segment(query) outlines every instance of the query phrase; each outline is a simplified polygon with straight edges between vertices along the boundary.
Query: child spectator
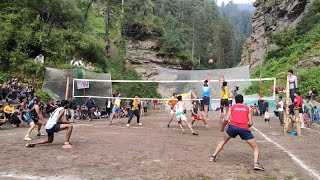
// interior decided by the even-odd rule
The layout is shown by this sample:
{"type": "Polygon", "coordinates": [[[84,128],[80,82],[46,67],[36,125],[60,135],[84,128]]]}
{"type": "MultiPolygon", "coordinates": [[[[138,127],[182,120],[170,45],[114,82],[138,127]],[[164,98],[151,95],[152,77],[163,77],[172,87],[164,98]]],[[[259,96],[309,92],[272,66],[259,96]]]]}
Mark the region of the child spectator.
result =
{"type": "Polygon", "coordinates": [[[268,111],[268,107],[264,113],[264,117],[265,123],[269,123],[270,121],[270,115],[268,111]]]}
{"type": "Polygon", "coordinates": [[[314,116],[314,120],[320,120],[319,113],[317,109],[317,106],[314,106],[314,113],[313,111],[314,115],[312,116],[314,116]]]}
{"type": "Polygon", "coordinates": [[[94,119],[100,119],[101,117],[101,111],[100,113],[99,108],[96,108],[94,112],[93,113],[94,115],[94,119]]]}

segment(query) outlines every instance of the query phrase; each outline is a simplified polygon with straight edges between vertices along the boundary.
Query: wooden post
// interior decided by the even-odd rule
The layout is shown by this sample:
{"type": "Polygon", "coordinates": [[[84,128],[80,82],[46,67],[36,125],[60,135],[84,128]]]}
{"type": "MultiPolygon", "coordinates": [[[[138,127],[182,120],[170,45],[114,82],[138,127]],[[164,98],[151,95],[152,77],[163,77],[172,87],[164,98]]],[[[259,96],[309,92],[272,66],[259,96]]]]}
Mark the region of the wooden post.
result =
{"type": "Polygon", "coordinates": [[[69,99],[68,98],[69,85],[70,79],[71,78],[67,77],[66,88],[65,100],[69,99]]]}
{"type": "Polygon", "coordinates": [[[294,110],[295,118],[296,127],[297,131],[296,129],[298,136],[301,136],[301,128],[300,123],[301,125],[301,120],[299,114],[299,108],[295,108],[294,110]]]}
{"type": "Polygon", "coordinates": [[[288,133],[289,129],[290,120],[289,116],[290,112],[289,110],[290,96],[289,81],[289,76],[287,76],[286,89],[286,102],[285,100],[286,108],[285,106],[286,115],[285,122],[284,133],[288,133]]]}

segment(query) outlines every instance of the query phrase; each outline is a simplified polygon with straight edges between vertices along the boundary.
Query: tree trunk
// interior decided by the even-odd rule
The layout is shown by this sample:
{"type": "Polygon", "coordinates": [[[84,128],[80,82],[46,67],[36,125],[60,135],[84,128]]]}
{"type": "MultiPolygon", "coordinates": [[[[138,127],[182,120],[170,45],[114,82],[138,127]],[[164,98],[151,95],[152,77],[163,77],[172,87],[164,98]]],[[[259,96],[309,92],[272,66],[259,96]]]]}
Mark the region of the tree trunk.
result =
{"type": "Polygon", "coordinates": [[[108,54],[109,52],[110,43],[109,38],[110,22],[110,8],[111,10],[110,6],[111,6],[109,2],[107,0],[107,3],[105,15],[105,44],[106,46],[105,47],[108,54]]]}

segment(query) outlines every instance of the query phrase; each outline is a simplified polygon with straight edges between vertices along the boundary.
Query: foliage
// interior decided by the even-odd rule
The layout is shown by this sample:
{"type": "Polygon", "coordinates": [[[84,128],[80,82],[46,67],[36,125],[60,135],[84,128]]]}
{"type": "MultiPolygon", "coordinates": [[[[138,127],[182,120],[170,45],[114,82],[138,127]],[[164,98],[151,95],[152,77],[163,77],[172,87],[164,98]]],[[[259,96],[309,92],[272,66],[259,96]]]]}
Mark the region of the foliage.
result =
{"type": "Polygon", "coordinates": [[[47,94],[49,93],[42,89],[39,89],[38,91],[37,89],[37,96],[41,98],[43,101],[44,102],[48,102],[50,99],[51,98],[49,94],[47,94]]]}

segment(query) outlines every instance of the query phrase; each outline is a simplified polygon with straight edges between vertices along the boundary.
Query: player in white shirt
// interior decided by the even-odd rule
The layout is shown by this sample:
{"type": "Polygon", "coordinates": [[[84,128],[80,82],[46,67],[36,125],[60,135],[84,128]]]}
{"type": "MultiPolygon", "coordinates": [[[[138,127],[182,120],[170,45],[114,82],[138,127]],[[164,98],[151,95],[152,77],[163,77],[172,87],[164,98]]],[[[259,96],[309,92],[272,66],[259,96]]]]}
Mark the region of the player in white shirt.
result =
{"type": "Polygon", "coordinates": [[[54,110],[46,124],[45,128],[47,133],[48,133],[48,140],[41,141],[34,143],[29,143],[25,145],[28,147],[33,147],[36,145],[43,144],[52,143],[54,139],[54,135],[55,131],[57,134],[58,132],[63,130],[67,130],[67,131],[66,141],[63,147],[64,148],[74,148],[75,146],[70,143],[70,138],[72,133],[73,127],[73,126],[68,120],[66,121],[63,120],[68,118],[65,115],[65,109],[66,111],[69,107],[69,101],[65,100],[62,100],[61,103],[61,107],[58,108],[54,110]]]}
{"type": "Polygon", "coordinates": [[[186,111],[186,106],[184,102],[182,102],[182,96],[179,96],[177,97],[178,101],[175,105],[174,107],[174,111],[176,116],[176,120],[178,121],[178,124],[182,131],[182,135],[183,133],[184,135],[185,131],[182,125],[182,121],[184,121],[192,132],[193,135],[198,135],[198,133],[196,133],[193,129],[191,124],[187,121],[187,117],[184,114],[185,109],[186,111]]]}

